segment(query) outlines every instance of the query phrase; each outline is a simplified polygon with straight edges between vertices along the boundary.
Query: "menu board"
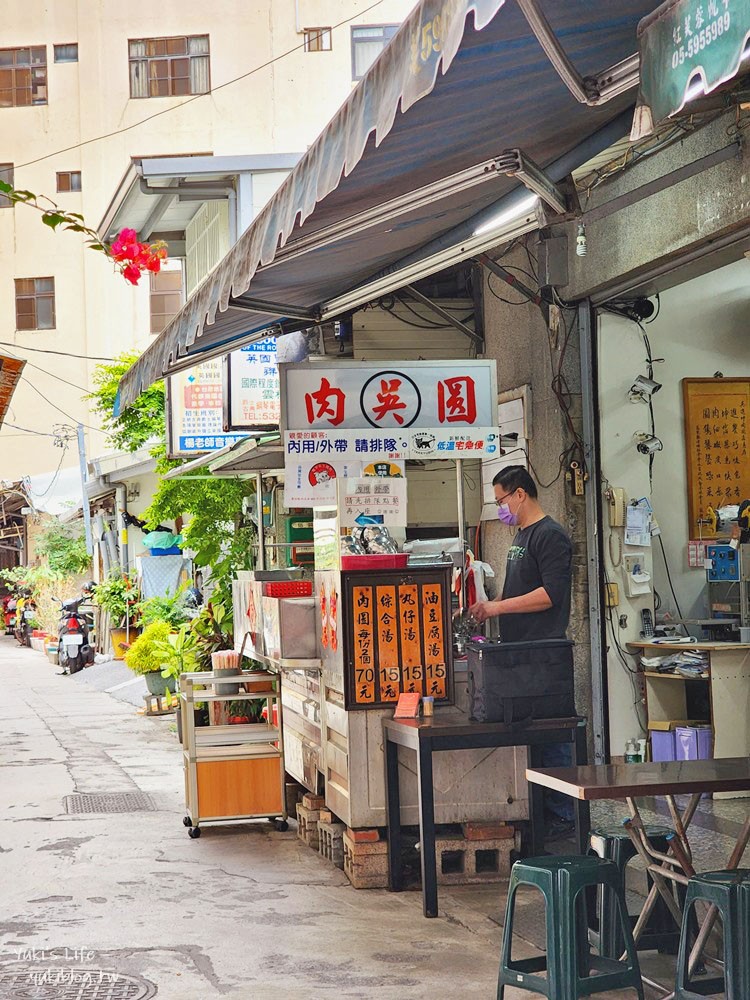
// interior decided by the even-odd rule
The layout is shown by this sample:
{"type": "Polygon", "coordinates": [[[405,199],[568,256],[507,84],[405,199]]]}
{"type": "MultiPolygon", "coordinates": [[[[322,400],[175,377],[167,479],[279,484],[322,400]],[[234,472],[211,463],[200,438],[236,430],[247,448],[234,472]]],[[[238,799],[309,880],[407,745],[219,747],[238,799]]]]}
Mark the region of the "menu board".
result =
{"type": "MultiPolygon", "coordinates": [[[[688,536],[692,538],[698,534],[699,521],[705,520],[708,509],[737,504],[750,497],[750,462],[748,458],[750,403],[750,378],[690,378],[682,380],[685,422],[689,514],[688,536]]],[[[704,523],[701,528],[702,538],[714,537],[709,527],[704,523]]]]}
{"type": "Polygon", "coordinates": [[[343,575],[346,631],[346,709],[380,708],[394,706],[403,692],[435,697],[436,702],[449,703],[452,699],[450,604],[450,572],[431,568],[406,572],[350,572],[343,575]]]}

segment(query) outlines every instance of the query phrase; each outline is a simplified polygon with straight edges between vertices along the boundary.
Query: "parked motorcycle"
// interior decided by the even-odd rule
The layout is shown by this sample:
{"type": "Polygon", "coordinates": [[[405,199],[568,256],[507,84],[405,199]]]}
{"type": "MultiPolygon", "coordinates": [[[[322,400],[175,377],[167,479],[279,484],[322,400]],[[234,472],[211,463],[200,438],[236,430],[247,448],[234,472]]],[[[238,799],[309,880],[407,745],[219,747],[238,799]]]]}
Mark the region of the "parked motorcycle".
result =
{"type": "Polygon", "coordinates": [[[64,674],[74,674],[94,662],[95,652],[94,648],[90,643],[90,638],[93,627],[93,615],[88,612],[80,610],[82,605],[91,599],[86,594],[80,598],[61,601],[61,617],[58,629],[58,661],[64,674]]]}
{"type": "Polygon", "coordinates": [[[31,640],[36,613],[36,606],[32,599],[27,597],[18,600],[16,609],[14,635],[19,645],[29,647],[31,646],[31,640]]]}
{"type": "Polygon", "coordinates": [[[3,601],[3,612],[5,631],[6,636],[14,635],[16,620],[16,598],[9,594],[3,601]]]}

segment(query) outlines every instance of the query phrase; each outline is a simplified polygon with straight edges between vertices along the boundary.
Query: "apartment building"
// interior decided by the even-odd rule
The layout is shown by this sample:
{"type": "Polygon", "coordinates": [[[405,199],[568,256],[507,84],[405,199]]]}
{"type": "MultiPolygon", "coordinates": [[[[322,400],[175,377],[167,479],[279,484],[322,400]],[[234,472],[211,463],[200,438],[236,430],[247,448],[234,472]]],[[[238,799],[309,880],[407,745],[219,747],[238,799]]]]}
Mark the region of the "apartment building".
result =
{"type": "Polygon", "coordinates": [[[262,0],[254,5],[222,0],[206,5],[190,0],[164,0],[156,6],[131,8],[102,0],[8,0],[0,28],[0,177],[82,214],[92,228],[100,224],[115,203],[117,223],[137,228],[145,238],[170,234],[170,270],[133,288],[125,283],[104,256],[88,249],[78,234],[49,231],[32,208],[0,201],[0,346],[29,361],[0,435],[0,479],[10,480],[78,465],[75,441],[63,453],[54,441],[62,426],[84,423],[88,456],[107,451],[105,439],[83,396],[90,389],[93,366],[130,348],[144,348],[177,309],[184,294],[253,217],[388,42],[414,3],[409,0],[262,0]],[[197,248],[215,222],[220,242],[190,274],[180,264],[190,237],[197,248]],[[178,186],[189,180],[205,189],[159,198],[158,184],[178,186]],[[148,211],[127,200],[128,186],[148,200],[148,211]],[[222,187],[221,200],[206,199],[205,184],[222,187]],[[143,165],[155,168],[149,180],[143,165]]]}

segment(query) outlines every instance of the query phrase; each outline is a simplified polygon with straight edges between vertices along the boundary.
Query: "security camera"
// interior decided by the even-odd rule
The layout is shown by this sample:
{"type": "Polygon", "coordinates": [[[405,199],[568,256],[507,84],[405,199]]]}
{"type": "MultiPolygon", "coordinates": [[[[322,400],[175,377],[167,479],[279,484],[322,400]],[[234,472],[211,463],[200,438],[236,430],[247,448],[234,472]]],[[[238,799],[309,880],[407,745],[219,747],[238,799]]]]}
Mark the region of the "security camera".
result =
{"type": "Polygon", "coordinates": [[[635,379],[629,391],[629,397],[632,402],[647,402],[650,397],[662,388],[662,384],[652,379],[642,375],[638,375],[635,379]]]}
{"type": "Polygon", "coordinates": [[[663,443],[658,437],[644,432],[639,432],[634,435],[636,442],[637,451],[642,454],[649,455],[657,452],[663,450],[663,443]]]}

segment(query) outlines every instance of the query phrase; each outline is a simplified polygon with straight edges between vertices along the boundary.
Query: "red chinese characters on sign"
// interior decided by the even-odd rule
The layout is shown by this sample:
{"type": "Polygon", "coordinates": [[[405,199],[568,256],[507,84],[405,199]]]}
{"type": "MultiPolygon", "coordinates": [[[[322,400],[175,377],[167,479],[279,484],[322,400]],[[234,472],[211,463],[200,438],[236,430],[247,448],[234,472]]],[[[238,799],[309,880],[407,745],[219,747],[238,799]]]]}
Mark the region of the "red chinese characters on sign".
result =
{"type": "Polygon", "coordinates": [[[438,381],[438,418],[441,424],[446,423],[462,423],[473,424],[476,419],[476,396],[474,379],[468,376],[459,376],[438,381]]]}
{"type": "Polygon", "coordinates": [[[377,421],[382,421],[386,414],[393,413],[394,420],[401,426],[404,422],[404,418],[398,411],[406,409],[406,403],[400,399],[399,392],[401,385],[401,379],[381,379],[380,390],[377,394],[377,404],[373,409],[373,415],[377,421]]]}
{"type": "Polygon", "coordinates": [[[314,392],[304,394],[308,420],[311,425],[321,418],[326,418],[331,426],[339,426],[344,421],[346,396],[344,391],[331,385],[327,378],[322,377],[319,389],[314,392]]]}

